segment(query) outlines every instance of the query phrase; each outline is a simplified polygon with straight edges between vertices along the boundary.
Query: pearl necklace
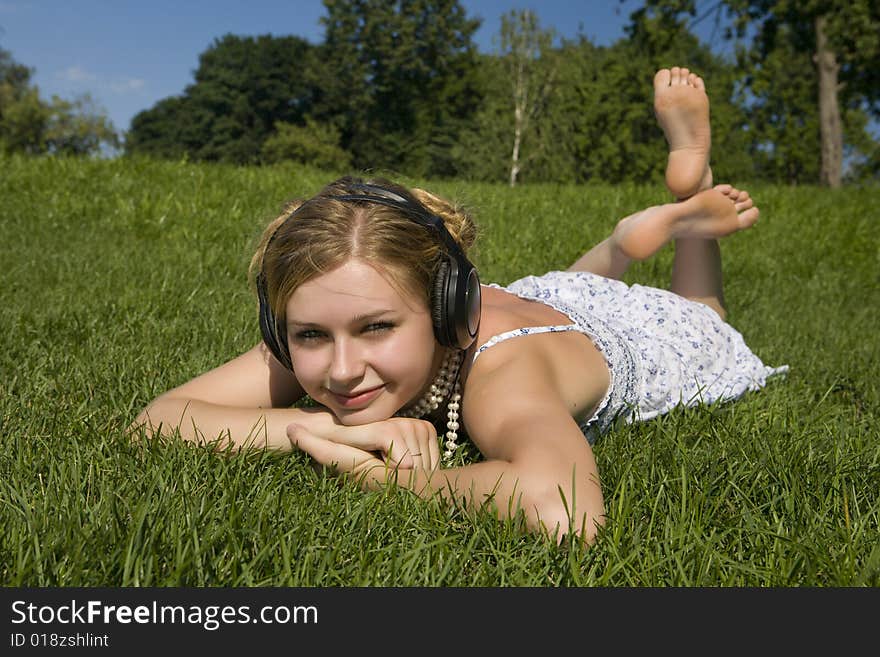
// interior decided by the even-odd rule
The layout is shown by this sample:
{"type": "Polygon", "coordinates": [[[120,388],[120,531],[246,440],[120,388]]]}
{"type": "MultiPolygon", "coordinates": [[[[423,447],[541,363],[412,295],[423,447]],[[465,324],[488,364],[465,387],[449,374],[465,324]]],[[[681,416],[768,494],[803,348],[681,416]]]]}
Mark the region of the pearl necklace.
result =
{"type": "Polygon", "coordinates": [[[447,428],[444,445],[446,449],[443,454],[444,462],[448,465],[457,447],[457,431],[460,426],[458,422],[461,397],[458,376],[464,356],[464,350],[448,350],[445,355],[434,381],[422,397],[413,405],[395,414],[402,417],[421,418],[433,412],[448,396],[450,400],[447,409],[447,428]]]}

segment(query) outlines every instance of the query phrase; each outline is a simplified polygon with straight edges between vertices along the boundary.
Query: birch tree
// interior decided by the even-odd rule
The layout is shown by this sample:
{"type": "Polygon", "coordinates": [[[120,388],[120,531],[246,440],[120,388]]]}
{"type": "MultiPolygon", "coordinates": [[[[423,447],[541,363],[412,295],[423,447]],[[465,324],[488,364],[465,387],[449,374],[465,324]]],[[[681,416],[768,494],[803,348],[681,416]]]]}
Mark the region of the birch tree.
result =
{"type": "Polygon", "coordinates": [[[502,16],[500,34],[498,40],[499,52],[509,79],[513,113],[513,130],[509,171],[509,185],[514,188],[521,171],[528,161],[538,156],[546,145],[542,140],[537,120],[544,110],[552,92],[557,68],[552,61],[552,46],[555,33],[553,29],[541,29],[536,14],[530,10],[513,10],[502,16]],[[532,145],[526,157],[523,152],[526,134],[532,134],[532,145]]]}

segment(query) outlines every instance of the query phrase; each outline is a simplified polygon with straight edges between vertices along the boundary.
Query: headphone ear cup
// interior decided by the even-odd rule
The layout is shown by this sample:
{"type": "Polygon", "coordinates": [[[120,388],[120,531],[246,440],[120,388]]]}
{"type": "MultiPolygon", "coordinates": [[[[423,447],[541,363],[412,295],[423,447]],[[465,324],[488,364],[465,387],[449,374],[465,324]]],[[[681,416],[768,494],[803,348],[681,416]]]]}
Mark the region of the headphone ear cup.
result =
{"type": "Polygon", "coordinates": [[[480,323],[481,301],[479,278],[475,269],[467,263],[463,264],[452,257],[443,257],[440,261],[433,281],[431,303],[431,313],[435,337],[441,345],[459,349],[467,349],[475,340],[480,323]]]}
{"type": "Polygon", "coordinates": [[[431,300],[431,314],[435,336],[439,343],[445,346],[455,346],[450,339],[450,332],[448,322],[448,315],[447,292],[449,284],[450,262],[447,258],[443,257],[439,262],[433,281],[431,300]]]}
{"type": "Polygon", "coordinates": [[[259,322],[263,341],[275,357],[283,366],[292,371],[292,363],[286,343],[286,335],[279,337],[277,322],[269,304],[264,275],[259,274],[256,284],[259,302],[259,322]]]}

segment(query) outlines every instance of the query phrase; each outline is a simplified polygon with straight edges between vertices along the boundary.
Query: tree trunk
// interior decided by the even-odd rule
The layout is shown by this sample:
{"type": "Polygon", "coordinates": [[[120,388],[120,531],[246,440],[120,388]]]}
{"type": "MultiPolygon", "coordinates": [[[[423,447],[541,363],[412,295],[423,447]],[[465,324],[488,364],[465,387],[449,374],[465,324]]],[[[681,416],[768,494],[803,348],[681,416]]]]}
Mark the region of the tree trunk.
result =
{"type": "Polygon", "coordinates": [[[520,167],[520,148],[527,109],[527,92],[528,82],[524,70],[525,64],[521,61],[516,63],[513,95],[514,105],[514,135],[509,180],[510,187],[515,187],[520,167]]]}
{"type": "Polygon", "coordinates": [[[511,163],[509,179],[509,186],[513,188],[516,184],[518,174],[520,169],[519,160],[519,154],[522,130],[521,109],[516,106],[515,113],[514,142],[511,157],[511,163]]]}
{"type": "Polygon", "coordinates": [[[815,21],[817,51],[815,57],[818,72],[821,151],[821,167],[820,180],[822,184],[834,188],[841,187],[842,171],[843,131],[838,101],[838,73],[840,68],[834,52],[830,49],[825,29],[826,21],[825,16],[818,16],[815,21]]]}

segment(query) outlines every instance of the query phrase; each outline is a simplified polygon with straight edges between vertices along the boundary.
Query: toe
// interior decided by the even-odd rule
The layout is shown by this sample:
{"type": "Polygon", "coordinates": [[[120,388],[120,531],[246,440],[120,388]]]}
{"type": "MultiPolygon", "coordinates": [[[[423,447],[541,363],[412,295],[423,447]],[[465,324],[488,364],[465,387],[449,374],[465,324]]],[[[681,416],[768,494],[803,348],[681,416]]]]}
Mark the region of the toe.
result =
{"type": "Polygon", "coordinates": [[[759,211],[757,207],[754,207],[738,214],[738,222],[742,228],[750,228],[756,223],[759,217],[759,211]]]}
{"type": "Polygon", "coordinates": [[[704,81],[701,77],[697,76],[695,76],[695,81],[694,86],[698,89],[702,91],[705,91],[705,85],[704,81]]]}
{"type": "Polygon", "coordinates": [[[680,70],[680,84],[687,84],[688,78],[690,74],[690,70],[686,68],[682,67],[680,70]]]}
{"type": "Polygon", "coordinates": [[[668,69],[661,69],[657,71],[654,77],[654,85],[655,89],[659,89],[670,86],[671,78],[671,71],[668,69]]]}
{"type": "Polygon", "coordinates": [[[737,212],[740,212],[751,208],[754,206],[754,202],[747,194],[745,199],[740,198],[736,200],[734,205],[737,212]]]}

